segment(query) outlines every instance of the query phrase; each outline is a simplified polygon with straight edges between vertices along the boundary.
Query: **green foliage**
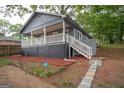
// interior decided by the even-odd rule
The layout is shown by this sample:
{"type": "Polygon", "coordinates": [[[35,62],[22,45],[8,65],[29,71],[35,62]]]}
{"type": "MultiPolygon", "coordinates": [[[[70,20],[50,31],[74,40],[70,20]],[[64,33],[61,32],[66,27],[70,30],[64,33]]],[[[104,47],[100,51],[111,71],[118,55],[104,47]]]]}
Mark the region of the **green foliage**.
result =
{"type": "Polygon", "coordinates": [[[72,88],[73,86],[73,84],[67,80],[65,80],[64,79],[63,84],[62,86],[66,88],[72,88]]]}
{"type": "Polygon", "coordinates": [[[2,67],[6,65],[8,65],[12,63],[12,61],[8,59],[0,59],[0,67],[2,67]]]}
{"type": "Polygon", "coordinates": [[[124,40],[122,39],[124,35],[123,33],[124,31],[124,12],[123,14],[124,10],[124,6],[86,6],[84,9],[84,7],[80,7],[76,8],[79,10],[83,10],[83,12],[78,11],[78,13],[76,17],[77,18],[77,22],[83,26],[85,30],[90,32],[91,35],[95,38],[98,43],[103,44],[109,44],[118,42],[122,42],[124,40]]]}
{"type": "Polygon", "coordinates": [[[11,24],[9,28],[9,31],[10,29],[12,36],[11,34],[12,37],[17,39],[21,39],[21,34],[18,32],[21,30],[22,26],[21,24],[13,24],[15,25],[11,24]]]}
{"type": "Polygon", "coordinates": [[[32,68],[32,73],[38,76],[43,77],[48,77],[54,74],[55,73],[50,70],[45,70],[41,68],[35,67],[32,68]]]}
{"type": "MultiPolygon", "coordinates": [[[[21,24],[14,24],[8,23],[10,22],[4,19],[0,19],[0,37],[6,36],[10,35],[9,36],[14,38],[17,39],[21,39],[21,34],[19,33],[23,25],[21,24]]],[[[23,40],[24,39],[26,38],[27,40],[28,36],[23,36],[23,40]]]]}
{"type": "Polygon", "coordinates": [[[4,11],[0,11],[0,13],[6,17],[7,16],[11,17],[12,15],[17,16],[17,15],[21,17],[22,18],[25,14],[30,13],[31,13],[31,10],[28,8],[24,6],[20,5],[7,5],[4,7],[4,11]]]}
{"type": "Polygon", "coordinates": [[[55,74],[56,73],[64,71],[64,68],[57,69],[53,69],[53,67],[44,68],[42,67],[32,67],[30,72],[35,75],[41,77],[46,77],[44,78],[49,77],[55,74]]]}
{"type": "Polygon", "coordinates": [[[7,56],[9,54],[5,53],[0,53],[0,56],[7,56]]]}
{"type": "Polygon", "coordinates": [[[30,5],[30,6],[34,13],[35,10],[36,11],[38,6],[36,5],[30,5]]]}
{"type": "Polygon", "coordinates": [[[5,36],[8,32],[9,34],[9,29],[8,29],[10,25],[9,21],[2,19],[0,19],[0,36],[5,36]]]}
{"type": "Polygon", "coordinates": [[[63,67],[61,68],[56,72],[62,72],[66,69],[63,67]]]}

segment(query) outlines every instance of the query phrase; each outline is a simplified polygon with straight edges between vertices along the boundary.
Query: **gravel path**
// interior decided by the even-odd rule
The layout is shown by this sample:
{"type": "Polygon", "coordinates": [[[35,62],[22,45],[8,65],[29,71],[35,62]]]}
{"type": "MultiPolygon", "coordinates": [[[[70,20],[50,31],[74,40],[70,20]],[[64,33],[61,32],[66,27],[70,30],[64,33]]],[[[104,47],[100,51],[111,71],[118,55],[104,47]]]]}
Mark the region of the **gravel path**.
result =
{"type": "Polygon", "coordinates": [[[21,88],[19,87],[23,88],[27,87],[28,88],[52,88],[56,87],[50,84],[46,81],[43,80],[45,79],[41,79],[32,75],[29,74],[17,67],[10,65],[9,66],[5,66],[1,68],[0,69],[0,84],[9,84],[10,86],[10,83],[12,87],[17,87],[21,88]]]}

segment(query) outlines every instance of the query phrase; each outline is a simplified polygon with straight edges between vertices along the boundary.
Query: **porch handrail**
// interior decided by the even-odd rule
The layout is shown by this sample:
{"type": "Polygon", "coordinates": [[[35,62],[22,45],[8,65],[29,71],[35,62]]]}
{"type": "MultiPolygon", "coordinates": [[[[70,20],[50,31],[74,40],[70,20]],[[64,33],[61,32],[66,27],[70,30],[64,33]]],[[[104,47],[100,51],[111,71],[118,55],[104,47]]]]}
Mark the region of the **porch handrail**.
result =
{"type": "Polygon", "coordinates": [[[67,38],[67,42],[71,44],[77,48],[82,51],[86,54],[90,56],[92,55],[92,47],[89,46],[82,42],[71,36],[67,34],[66,36],[67,38]]]}

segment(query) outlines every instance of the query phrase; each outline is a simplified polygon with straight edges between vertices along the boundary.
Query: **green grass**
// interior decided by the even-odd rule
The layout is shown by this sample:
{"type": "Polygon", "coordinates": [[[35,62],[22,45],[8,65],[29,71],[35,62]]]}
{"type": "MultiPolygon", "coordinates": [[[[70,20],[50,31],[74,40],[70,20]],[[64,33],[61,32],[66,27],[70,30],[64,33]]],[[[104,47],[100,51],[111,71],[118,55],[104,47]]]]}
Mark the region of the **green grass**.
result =
{"type": "Polygon", "coordinates": [[[64,80],[62,84],[63,87],[66,88],[73,88],[74,84],[66,80],[64,80]]]}
{"type": "Polygon", "coordinates": [[[43,77],[48,77],[54,74],[55,73],[51,70],[45,70],[41,68],[35,67],[32,68],[32,73],[38,76],[43,77]]]}
{"type": "Polygon", "coordinates": [[[59,72],[65,71],[63,70],[66,68],[53,69],[54,67],[51,65],[50,64],[48,68],[38,67],[32,67],[30,71],[31,73],[37,76],[47,78],[45,77],[49,77],[59,72]]]}
{"type": "Polygon", "coordinates": [[[0,59],[0,67],[2,67],[6,65],[8,65],[12,63],[12,61],[8,59],[0,59]]]}
{"type": "Polygon", "coordinates": [[[100,46],[103,48],[124,48],[124,44],[107,44],[105,45],[100,46]]]}

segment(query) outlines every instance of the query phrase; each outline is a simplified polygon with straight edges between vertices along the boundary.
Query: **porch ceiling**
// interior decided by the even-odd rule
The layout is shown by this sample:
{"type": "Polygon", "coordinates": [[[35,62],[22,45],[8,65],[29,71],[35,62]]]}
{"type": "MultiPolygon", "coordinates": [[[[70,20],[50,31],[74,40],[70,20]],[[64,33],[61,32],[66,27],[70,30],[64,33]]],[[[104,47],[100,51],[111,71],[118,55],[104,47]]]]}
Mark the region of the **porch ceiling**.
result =
{"type": "MultiPolygon", "coordinates": [[[[51,26],[46,27],[46,32],[49,32],[61,29],[63,28],[63,23],[59,23],[51,26]]],[[[33,31],[33,35],[41,34],[44,33],[44,28],[41,29],[33,31]]],[[[66,27],[69,27],[68,23],[67,25],[66,23],[66,27]]]]}

